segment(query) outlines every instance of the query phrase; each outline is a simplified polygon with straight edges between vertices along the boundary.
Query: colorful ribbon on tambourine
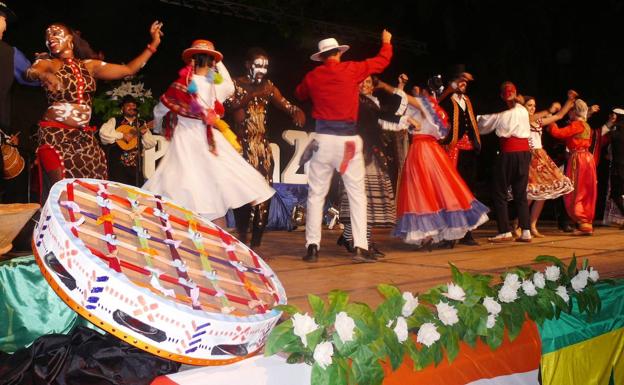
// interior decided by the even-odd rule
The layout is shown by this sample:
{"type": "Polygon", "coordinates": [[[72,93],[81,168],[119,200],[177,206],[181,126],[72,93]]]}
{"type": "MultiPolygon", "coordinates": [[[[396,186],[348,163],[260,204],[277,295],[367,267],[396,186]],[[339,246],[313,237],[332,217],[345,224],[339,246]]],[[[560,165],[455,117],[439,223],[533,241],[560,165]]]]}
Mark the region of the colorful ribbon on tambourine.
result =
{"type": "Polygon", "coordinates": [[[262,267],[256,254],[249,250],[248,262],[241,261],[235,251],[240,247],[237,240],[217,227],[209,227],[198,222],[192,213],[159,197],[146,194],[128,187],[105,183],[95,185],[81,180],[77,180],[67,184],[67,200],[58,203],[67,210],[72,233],[77,237],[80,233],[105,241],[106,252],[90,245],[86,246],[93,254],[107,262],[111,268],[118,272],[127,269],[150,278],[149,283],[154,292],[167,296],[172,296],[191,305],[194,309],[217,308],[223,313],[238,313],[235,304],[242,305],[260,314],[268,312],[270,305],[281,303],[276,289],[270,279],[273,273],[262,267]],[[132,252],[142,255],[146,266],[140,266],[120,256],[132,252]],[[206,244],[222,248],[227,260],[208,254],[206,244]],[[197,268],[188,266],[179,254],[183,252],[199,259],[197,268]],[[177,277],[158,270],[156,262],[175,268],[177,277]],[[208,280],[210,287],[204,287],[194,282],[189,273],[196,277],[203,276],[208,280]],[[219,283],[225,283],[241,288],[236,290],[237,294],[226,293],[219,283]],[[201,300],[200,293],[211,296],[218,300],[218,306],[201,300]],[[187,297],[176,293],[173,288],[165,288],[164,283],[176,285],[183,289],[187,297]],[[109,190],[110,185],[124,189],[125,197],[120,196],[109,190]],[[163,236],[149,233],[145,225],[161,229],[163,236]],[[90,212],[86,208],[92,208],[94,204],[85,204],[84,200],[95,202],[100,212],[90,212]],[[184,214],[184,219],[167,212],[168,207],[184,214]],[[130,244],[123,234],[136,236],[135,244],[130,244]],[[92,226],[102,226],[103,233],[92,230],[92,226]],[[128,225],[118,220],[127,216],[130,220],[128,225]],[[185,247],[185,240],[192,242],[194,248],[185,247]],[[146,201],[154,202],[155,208],[142,203],[146,201]],[[161,254],[168,249],[169,259],[161,254]],[[84,226],[85,217],[90,222],[89,226],[84,226]],[[243,298],[240,293],[245,293],[249,298],[243,298]],[[271,297],[273,304],[266,304],[271,297]],[[256,283],[250,281],[251,276],[256,283]]]}

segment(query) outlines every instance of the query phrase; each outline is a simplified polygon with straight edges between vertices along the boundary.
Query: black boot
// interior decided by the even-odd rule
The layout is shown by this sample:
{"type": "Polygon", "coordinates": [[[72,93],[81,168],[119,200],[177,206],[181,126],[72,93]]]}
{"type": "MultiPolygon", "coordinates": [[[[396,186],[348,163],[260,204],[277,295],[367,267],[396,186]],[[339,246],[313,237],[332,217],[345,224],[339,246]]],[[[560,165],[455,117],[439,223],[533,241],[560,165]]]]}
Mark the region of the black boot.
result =
{"type": "Polygon", "coordinates": [[[318,258],[318,246],[315,244],[310,244],[307,249],[307,254],[302,258],[304,262],[307,262],[312,263],[317,262],[318,258]]]}
{"type": "Polygon", "coordinates": [[[478,246],[479,244],[473,237],[472,232],[470,231],[465,234],[465,236],[458,242],[461,244],[471,246],[478,246]]]}
{"type": "Polygon", "coordinates": [[[383,258],[385,257],[385,253],[384,253],[378,249],[376,244],[371,242],[369,245],[369,252],[373,254],[376,258],[383,258]]]}
{"type": "Polygon", "coordinates": [[[348,241],[344,236],[343,233],[337,240],[337,245],[342,246],[344,246],[347,251],[347,252],[352,253],[356,252],[355,251],[352,241],[348,241]]]}
{"type": "Polygon", "coordinates": [[[352,261],[355,263],[375,263],[378,259],[372,254],[368,251],[360,248],[359,247],[355,247],[355,253],[353,257],[352,256],[352,261]]]}

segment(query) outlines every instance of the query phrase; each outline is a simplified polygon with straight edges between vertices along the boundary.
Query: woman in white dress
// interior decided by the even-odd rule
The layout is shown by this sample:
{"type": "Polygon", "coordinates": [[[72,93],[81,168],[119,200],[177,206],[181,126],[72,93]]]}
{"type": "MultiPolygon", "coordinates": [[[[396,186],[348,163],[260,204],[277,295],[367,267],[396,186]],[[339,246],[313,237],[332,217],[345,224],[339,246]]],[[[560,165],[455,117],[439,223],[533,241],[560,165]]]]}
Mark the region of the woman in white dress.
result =
{"type": "Polygon", "coordinates": [[[187,66],[180,71],[180,77],[171,85],[155,108],[155,127],[164,129],[166,137],[171,140],[168,150],[154,174],[142,187],[152,192],[169,198],[186,208],[194,211],[222,226],[224,222],[223,218],[229,208],[236,208],[248,203],[255,205],[271,198],[274,192],[262,175],[247,163],[237,151],[239,147],[235,137],[220,117],[224,111],[221,103],[234,92],[234,86],[227,70],[221,61],[223,57],[221,53],[215,50],[213,44],[206,40],[197,40],[181,55],[187,66]]]}

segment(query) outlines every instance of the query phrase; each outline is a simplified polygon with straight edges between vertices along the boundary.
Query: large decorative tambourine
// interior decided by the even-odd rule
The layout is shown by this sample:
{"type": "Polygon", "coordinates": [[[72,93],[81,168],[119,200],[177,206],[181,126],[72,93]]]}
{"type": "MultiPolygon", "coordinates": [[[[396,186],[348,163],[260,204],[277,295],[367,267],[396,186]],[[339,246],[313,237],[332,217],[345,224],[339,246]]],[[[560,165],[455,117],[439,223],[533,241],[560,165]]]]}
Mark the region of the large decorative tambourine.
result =
{"type": "Polygon", "coordinates": [[[58,295],[74,310],[99,327],[137,347],[159,356],[185,363],[199,365],[228,364],[252,355],[261,348],[281,314],[272,307],[286,303],[285,291],[272,270],[258,255],[222,229],[192,212],[166,199],[134,187],[107,181],[87,179],[67,179],[54,184],[33,236],[36,259],[46,279],[58,295]]]}

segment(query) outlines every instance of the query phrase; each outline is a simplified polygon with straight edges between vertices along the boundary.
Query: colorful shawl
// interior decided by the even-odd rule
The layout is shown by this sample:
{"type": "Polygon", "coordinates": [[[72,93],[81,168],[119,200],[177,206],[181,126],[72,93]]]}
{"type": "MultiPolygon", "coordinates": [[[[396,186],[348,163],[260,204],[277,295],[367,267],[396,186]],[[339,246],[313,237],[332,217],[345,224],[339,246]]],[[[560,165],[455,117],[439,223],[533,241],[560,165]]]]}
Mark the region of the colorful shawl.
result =
{"type": "MultiPolygon", "coordinates": [[[[199,103],[196,86],[192,81],[193,69],[190,65],[183,68],[179,73],[180,77],[172,83],[165,93],[160,98],[161,102],[170,110],[165,117],[163,121],[165,132],[165,138],[170,139],[177,123],[177,115],[200,120],[206,125],[207,131],[207,135],[210,151],[217,155],[212,129],[224,114],[224,109],[222,104],[216,99],[213,108],[205,108],[199,103]]],[[[220,83],[220,78],[218,74],[213,76],[214,83],[220,83]]]]}

